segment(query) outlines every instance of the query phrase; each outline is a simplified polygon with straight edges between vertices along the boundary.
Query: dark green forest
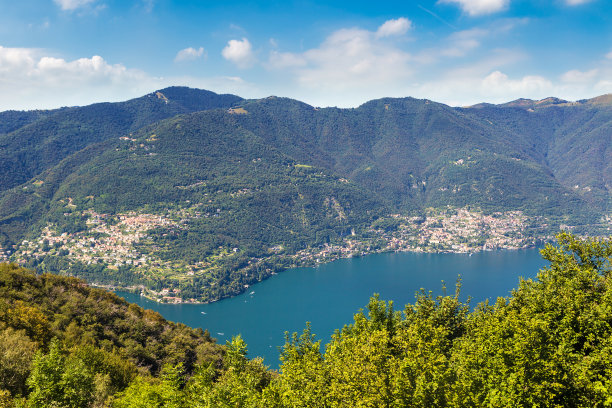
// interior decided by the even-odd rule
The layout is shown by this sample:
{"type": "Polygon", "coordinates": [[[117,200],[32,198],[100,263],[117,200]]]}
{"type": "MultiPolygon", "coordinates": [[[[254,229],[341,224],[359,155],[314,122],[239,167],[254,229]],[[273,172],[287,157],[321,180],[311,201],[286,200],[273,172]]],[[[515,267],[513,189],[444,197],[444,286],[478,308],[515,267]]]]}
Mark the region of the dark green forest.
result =
{"type": "Polygon", "coordinates": [[[366,309],[355,314],[354,322],[336,331],[329,344],[322,345],[306,324],[303,333],[287,334],[279,370],[268,370],[259,359],[248,359],[247,345],[238,336],[224,346],[217,346],[206,332],[167,322],[156,313],[146,311],[102,290],[89,288],[82,280],[36,273],[5,263],[0,268],[0,406],[6,407],[476,407],[606,407],[612,402],[612,239],[582,239],[562,233],[556,245],[546,245],[541,254],[549,263],[534,280],[523,280],[510,296],[474,306],[459,300],[460,284],[453,295],[435,296],[424,290],[416,294],[415,302],[395,311],[394,304],[373,296],[366,309]]]}

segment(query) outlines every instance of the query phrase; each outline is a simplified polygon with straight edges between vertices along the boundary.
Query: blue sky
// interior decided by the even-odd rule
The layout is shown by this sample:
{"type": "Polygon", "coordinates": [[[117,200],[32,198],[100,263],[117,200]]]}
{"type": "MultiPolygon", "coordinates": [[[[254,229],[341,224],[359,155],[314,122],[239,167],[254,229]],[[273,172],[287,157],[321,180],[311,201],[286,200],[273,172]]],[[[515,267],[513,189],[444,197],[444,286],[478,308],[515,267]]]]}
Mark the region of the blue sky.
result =
{"type": "Polygon", "coordinates": [[[612,92],[612,0],[491,0],[317,1],[254,1],[86,0],[0,0],[0,110],[48,108],[130,99],[170,85],[183,85],[254,98],[276,95],[298,99],[316,106],[355,107],[370,99],[388,96],[426,98],[455,106],[484,102],[500,103],[521,97],[537,99],[552,95],[573,101],[612,92]]]}

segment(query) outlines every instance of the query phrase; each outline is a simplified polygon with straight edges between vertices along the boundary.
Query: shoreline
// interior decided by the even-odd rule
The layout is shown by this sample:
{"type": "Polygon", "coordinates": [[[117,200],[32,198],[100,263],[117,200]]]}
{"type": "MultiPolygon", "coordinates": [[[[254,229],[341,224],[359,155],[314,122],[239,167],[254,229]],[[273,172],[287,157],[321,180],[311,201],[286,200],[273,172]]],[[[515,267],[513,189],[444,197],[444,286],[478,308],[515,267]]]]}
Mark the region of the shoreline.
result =
{"type": "Polygon", "coordinates": [[[163,233],[169,228],[189,229],[187,221],[175,217],[133,211],[112,216],[85,211],[88,218],[88,230],[71,233],[62,232],[50,224],[43,228],[41,236],[35,240],[24,240],[11,260],[34,269],[40,264],[44,267],[41,271],[81,277],[95,286],[109,290],[128,290],[160,303],[191,304],[207,304],[244,293],[251,286],[287,269],[299,267],[313,267],[339,259],[389,252],[440,253],[470,254],[494,250],[515,250],[533,247],[552,241],[559,230],[571,230],[575,228],[565,225],[559,226],[544,217],[526,215],[521,211],[485,213],[478,209],[446,207],[438,209],[428,208],[423,215],[391,214],[376,219],[370,224],[322,237],[301,250],[291,249],[291,243],[277,242],[265,245],[253,252],[239,245],[214,248],[210,254],[192,261],[176,258],[160,258],[159,248],[149,242],[151,236],[163,233]]]}
{"type": "MultiPolygon", "coordinates": [[[[370,255],[390,253],[412,253],[435,254],[462,254],[470,256],[475,253],[499,251],[516,251],[537,248],[539,244],[526,244],[522,246],[494,248],[485,248],[475,249],[471,251],[447,250],[430,250],[419,248],[418,250],[410,249],[394,249],[388,248],[355,254],[353,253],[348,253],[343,256],[330,257],[321,261],[317,260],[314,262],[292,265],[276,272],[272,272],[270,276],[252,284],[261,282],[276,274],[285,272],[291,269],[300,268],[313,268],[339,260],[360,257],[365,257],[370,255]]],[[[174,304],[179,305],[185,304],[202,305],[214,303],[226,299],[233,298],[247,292],[251,285],[247,286],[241,291],[235,294],[217,299],[203,302],[186,300],[173,297],[171,301],[164,301],[164,298],[157,297],[146,292],[148,289],[143,285],[134,285],[123,287],[114,285],[92,284],[88,284],[91,286],[104,289],[113,292],[122,291],[137,294],[156,303],[170,305],[174,304]]],[[[296,257],[299,253],[292,255],[296,257]]]]}

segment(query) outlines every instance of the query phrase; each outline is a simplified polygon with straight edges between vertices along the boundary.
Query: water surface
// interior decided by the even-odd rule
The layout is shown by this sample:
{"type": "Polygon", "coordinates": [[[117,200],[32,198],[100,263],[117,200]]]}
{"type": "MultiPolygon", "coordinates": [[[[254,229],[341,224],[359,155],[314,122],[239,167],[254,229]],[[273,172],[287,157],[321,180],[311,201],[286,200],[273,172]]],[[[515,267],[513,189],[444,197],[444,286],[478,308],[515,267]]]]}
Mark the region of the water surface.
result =
{"type": "Polygon", "coordinates": [[[278,347],[284,344],[284,332],[302,332],[306,322],[311,322],[313,332],[326,343],[334,330],[352,322],[353,313],[366,306],[371,295],[378,292],[383,300],[393,300],[395,310],[403,310],[405,304],[414,302],[416,292],[422,287],[441,295],[444,280],[449,294],[454,293],[456,280],[461,276],[461,296],[464,301],[471,296],[473,305],[488,298],[494,300],[500,296],[506,296],[518,285],[519,277],[533,278],[546,263],[535,249],[516,251],[491,251],[471,255],[459,254],[387,253],[340,260],[314,268],[299,268],[288,270],[250,287],[247,292],[236,297],[205,305],[174,305],[160,304],[134,294],[119,292],[127,300],[157,311],[170,320],[206,329],[223,344],[237,334],[241,334],[247,343],[250,357],[262,356],[267,364],[274,368],[278,367],[278,347]]]}

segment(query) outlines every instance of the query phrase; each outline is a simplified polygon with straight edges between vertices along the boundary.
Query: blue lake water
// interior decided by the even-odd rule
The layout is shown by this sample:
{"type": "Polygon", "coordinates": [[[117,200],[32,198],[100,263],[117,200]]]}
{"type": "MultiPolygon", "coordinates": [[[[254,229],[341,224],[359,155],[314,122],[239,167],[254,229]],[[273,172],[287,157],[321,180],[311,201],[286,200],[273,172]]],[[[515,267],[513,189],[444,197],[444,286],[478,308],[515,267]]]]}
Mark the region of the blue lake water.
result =
{"type": "Polygon", "coordinates": [[[352,315],[366,306],[370,297],[377,292],[383,300],[393,300],[395,310],[403,310],[405,304],[414,302],[416,293],[421,287],[441,295],[444,280],[448,294],[454,294],[457,278],[461,276],[462,285],[461,292],[463,300],[472,297],[472,306],[488,298],[494,301],[497,297],[509,295],[511,290],[517,286],[520,278],[534,278],[539,270],[548,263],[540,257],[538,249],[515,251],[496,251],[473,254],[444,254],[388,253],[340,260],[314,268],[299,268],[288,270],[250,287],[247,292],[236,297],[205,305],[174,305],[160,304],[135,294],[117,292],[121,296],[143,307],[155,310],[169,320],[207,329],[222,344],[239,333],[247,343],[250,357],[260,356],[273,368],[278,367],[278,348],[284,344],[284,331],[301,332],[307,322],[311,322],[312,330],[325,344],[334,330],[352,322],[352,315]]]}

